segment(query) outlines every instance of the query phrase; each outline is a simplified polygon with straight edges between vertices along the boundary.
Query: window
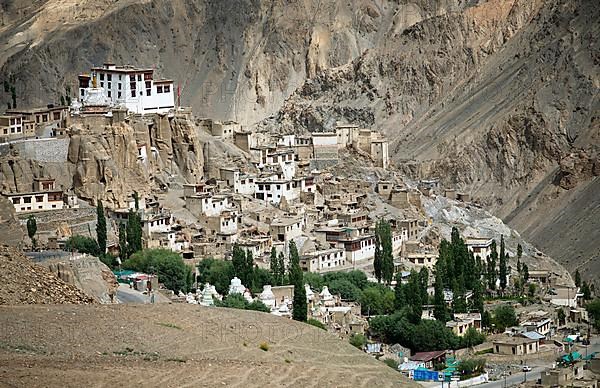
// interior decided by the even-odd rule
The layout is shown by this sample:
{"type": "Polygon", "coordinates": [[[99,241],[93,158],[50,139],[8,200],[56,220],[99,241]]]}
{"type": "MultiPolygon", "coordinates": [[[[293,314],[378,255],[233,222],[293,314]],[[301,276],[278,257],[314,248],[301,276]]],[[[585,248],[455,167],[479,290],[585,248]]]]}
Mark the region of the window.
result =
{"type": "Polygon", "coordinates": [[[161,86],[157,86],[157,93],[163,93],[163,87],[161,86]]]}
{"type": "Polygon", "coordinates": [[[119,78],[117,79],[122,80],[122,76],[123,75],[119,74],[119,78]]]}
{"type": "Polygon", "coordinates": [[[112,89],[112,85],[111,82],[108,82],[107,85],[108,89],[112,89]]]}
{"type": "Polygon", "coordinates": [[[143,80],[141,78],[141,76],[139,73],[137,76],[137,80],[139,81],[143,80]]]}
{"type": "Polygon", "coordinates": [[[43,197],[44,196],[40,195],[35,197],[37,203],[38,202],[43,202],[43,197]]]}
{"type": "Polygon", "coordinates": [[[122,98],[122,92],[119,91],[117,95],[117,98],[120,99],[122,98]]]}
{"type": "Polygon", "coordinates": [[[145,83],[146,89],[150,89],[151,87],[151,83],[150,81],[146,81],[145,83]]]}
{"type": "Polygon", "coordinates": [[[53,115],[53,119],[56,120],[60,120],[60,112],[54,112],[53,115]]]}
{"type": "Polygon", "coordinates": [[[43,114],[42,116],[42,120],[43,122],[47,122],[48,120],[48,116],[47,114],[43,114]]]}
{"type": "Polygon", "coordinates": [[[8,134],[8,128],[4,128],[3,131],[4,134],[8,134]]]}
{"type": "Polygon", "coordinates": [[[99,76],[100,80],[104,80],[104,73],[100,73],[99,76]]]}
{"type": "Polygon", "coordinates": [[[130,84],[130,89],[135,90],[136,88],[136,84],[137,83],[133,82],[131,83],[130,84]]]}
{"type": "Polygon", "coordinates": [[[21,202],[20,200],[22,199],[19,197],[14,197],[16,198],[12,198],[13,205],[14,204],[20,204],[21,202]]]}
{"type": "Polygon", "coordinates": [[[83,97],[85,93],[84,89],[81,89],[80,92],[81,92],[81,96],[83,97]]]}
{"type": "Polygon", "coordinates": [[[165,93],[169,93],[170,91],[170,85],[165,85],[164,87],[164,91],[165,93]]]}
{"type": "Polygon", "coordinates": [[[111,98],[112,96],[111,97],[111,92],[109,89],[108,93],[108,97],[111,98]]]}
{"type": "Polygon", "coordinates": [[[118,90],[122,90],[122,83],[119,82],[118,85],[118,90]]]}
{"type": "Polygon", "coordinates": [[[131,96],[134,97],[136,97],[136,91],[134,90],[131,91],[131,96]]]}
{"type": "Polygon", "coordinates": [[[130,77],[130,81],[134,82],[135,80],[135,74],[131,74],[130,77]]]}
{"type": "Polygon", "coordinates": [[[107,81],[112,81],[112,74],[107,74],[107,81]]]}
{"type": "Polygon", "coordinates": [[[151,96],[151,89],[146,89],[146,94],[147,96],[151,96]]]}
{"type": "Polygon", "coordinates": [[[32,199],[33,198],[29,196],[27,197],[23,197],[24,201],[24,203],[31,203],[32,199]]]}
{"type": "Polygon", "coordinates": [[[100,82],[100,87],[103,88],[104,86],[104,82],[100,82]]]}

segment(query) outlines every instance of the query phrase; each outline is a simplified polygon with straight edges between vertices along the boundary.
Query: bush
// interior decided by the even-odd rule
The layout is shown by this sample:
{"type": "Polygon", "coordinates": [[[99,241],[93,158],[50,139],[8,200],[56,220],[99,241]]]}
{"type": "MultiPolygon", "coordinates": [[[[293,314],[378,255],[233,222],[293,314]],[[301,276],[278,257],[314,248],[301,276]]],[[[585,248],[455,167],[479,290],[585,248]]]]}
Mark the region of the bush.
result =
{"type": "Polygon", "coordinates": [[[156,273],[160,282],[168,289],[175,291],[182,291],[186,292],[191,289],[193,280],[191,275],[191,269],[184,263],[182,258],[178,253],[165,249],[147,249],[136,253],[123,263],[123,268],[148,273],[156,273]]]}
{"type": "Polygon", "coordinates": [[[518,324],[515,311],[513,307],[509,305],[498,306],[494,311],[493,318],[493,322],[496,326],[499,331],[504,331],[508,327],[514,326],[518,324]]]}
{"type": "Polygon", "coordinates": [[[480,373],[484,372],[485,366],[486,364],[485,359],[466,359],[459,362],[457,370],[464,376],[469,376],[480,373]]]}
{"type": "Polygon", "coordinates": [[[330,282],[328,287],[332,295],[339,294],[342,299],[353,301],[358,301],[361,296],[361,290],[353,283],[346,279],[337,279],[330,282]]]}
{"type": "Polygon", "coordinates": [[[460,341],[461,347],[472,347],[480,344],[484,342],[486,338],[485,335],[477,331],[474,327],[470,327],[465,333],[463,337],[462,337],[460,341]]]}
{"type": "Polygon", "coordinates": [[[264,351],[268,351],[269,350],[269,346],[268,343],[264,342],[262,342],[259,346],[260,349],[264,351]]]}
{"type": "Polygon", "coordinates": [[[362,291],[360,299],[361,311],[364,315],[379,315],[392,313],[394,309],[394,291],[384,286],[369,286],[362,291]]]}
{"type": "Polygon", "coordinates": [[[386,358],[388,359],[384,359],[383,362],[390,367],[395,370],[398,371],[398,362],[392,359],[386,358]]]}
{"type": "Polygon", "coordinates": [[[67,240],[65,244],[65,251],[77,251],[81,253],[89,254],[97,257],[101,255],[100,249],[95,239],[89,237],[78,235],[74,235],[67,240]]]}
{"type": "Polygon", "coordinates": [[[349,339],[350,344],[361,350],[363,350],[367,342],[366,338],[364,335],[360,334],[353,334],[349,339]]]}
{"type": "Polygon", "coordinates": [[[218,307],[236,308],[237,309],[258,311],[265,312],[270,312],[270,310],[265,304],[260,301],[249,302],[245,299],[243,295],[239,294],[230,294],[225,297],[223,301],[216,300],[214,304],[218,307]]]}
{"type": "Polygon", "coordinates": [[[313,318],[311,318],[307,320],[307,322],[308,324],[319,328],[325,330],[327,330],[327,327],[321,322],[313,318]]]}
{"type": "Polygon", "coordinates": [[[343,280],[347,281],[351,283],[360,290],[364,289],[368,284],[367,276],[363,271],[357,270],[353,270],[348,272],[334,272],[328,273],[324,275],[324,280],[326,284],[330,284],[334,281],[343,280]]]}

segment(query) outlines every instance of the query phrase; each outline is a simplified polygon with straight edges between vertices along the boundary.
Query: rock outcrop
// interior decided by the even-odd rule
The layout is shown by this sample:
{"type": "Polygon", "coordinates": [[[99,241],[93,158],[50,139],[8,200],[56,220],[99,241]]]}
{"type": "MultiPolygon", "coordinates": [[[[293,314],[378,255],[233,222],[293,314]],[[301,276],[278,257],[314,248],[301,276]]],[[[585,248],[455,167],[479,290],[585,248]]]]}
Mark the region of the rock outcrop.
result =
{"type": "Polygon", "coordinates": [[[177,175],[182,177],[185,181],[194,182],[203,177],[204,164],[203,145],[197,134],[198,129],[191,121],[180,117],[154,116],[151,122],[133,118],[129,121],[122,122],[111,125],[75,126],[71,127],[71,140],[69,145],[68,162],[74,166],[73,187],[79,197],[93,201],[100,199],[115,206],[123,206],[127,198],[135,191],[142,195],[149,194],[153,189],[160,190],[165,189],[170,176],[177,175]]]}
{"type": "Polygon", "coordinates": [[[0,285],[0,304],[86,304],[95,303],[94,299],[73,285],[68,284],[44,268],[34,264],[17,250],[6,246],[0,246],[0,285]]]}

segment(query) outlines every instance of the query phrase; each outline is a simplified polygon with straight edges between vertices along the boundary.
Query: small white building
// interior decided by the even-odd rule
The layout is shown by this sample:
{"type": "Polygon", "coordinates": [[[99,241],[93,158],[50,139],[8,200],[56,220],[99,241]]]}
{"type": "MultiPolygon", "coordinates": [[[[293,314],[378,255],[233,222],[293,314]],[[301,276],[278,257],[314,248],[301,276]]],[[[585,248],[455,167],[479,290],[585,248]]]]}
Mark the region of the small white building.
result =
{"type": "Polygon", "coordinates": [[[479,256],[481,260],[487,262],[487,260],[491,254],[491,248],[492,240],[491,238],[473,237],[466,237],[465,242],[469,251],[473,253],[475,257],[479,256]]]}
{"type": "Polygon", "coordinates": [[[102,90],[104,97],[108,99],[113,106],[123,107],[136,114],[161,113],[166,113],[175,108],[174,97],[173,80],[154,79],[154,68],[138,68],[130,66],[117,66],[111,63],[106,63],[101,67],[92,67],[91,74],[83,74],[79,76],[79,101],[84,102],[90,89],[98,88],[102,90]]]}
{"type": "Polygon", "coordinates": [[[331,249],[314,251],[303,255],[300,259],[300,265],[303,270],[309,272],[325,272],[337,269],[337,268],[342,267],[349,263],[346,262],[346,256],[343,250],[339,248],[333,248],[331,249]]]}
{"type": "Polygon", "coordinates": [[[230,196],[218,194],[214,195],[207,193],[202,193],[196,195],[186,196],[186,207],[190,212],[198,217],[201,215],[211,217],[219,216],[223,211],[231,211],[235,209],[234,205],[232,204],[230,196]]]}
{"type": "Polygon", "coordinates": [[[273,220],[270,226],[270,234],[274,241],[286,242],[294,238],[298,237],[302,234],[305,224],[303,217],[284,217],[273,220]]]}

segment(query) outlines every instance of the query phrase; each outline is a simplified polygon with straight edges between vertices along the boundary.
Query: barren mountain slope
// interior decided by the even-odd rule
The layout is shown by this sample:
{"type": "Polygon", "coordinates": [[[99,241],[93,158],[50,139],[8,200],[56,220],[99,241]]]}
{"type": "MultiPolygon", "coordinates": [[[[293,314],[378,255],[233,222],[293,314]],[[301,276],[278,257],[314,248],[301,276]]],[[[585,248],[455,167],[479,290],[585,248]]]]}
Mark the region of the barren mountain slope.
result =
{"type": "MultiPolygon", "coordinates": [[[[45,104],[50,99],[58,101],[68,85],[75,91],[76,75],[106,60],[122,63],[156,67],[161,75],[174,79],[182,88],[182,103],[193,106],[197,115],[225,119],[237,119],[245,123],[256,121],[275,111],[286,97],[308,78],[321,70],[347,63],[375,45],[389,28],[399,29],[430,16],[445,12],[444,8],[423,0],[401,6],[390,0],[330,1],[313,0],[260,2],[252,0],[218,1],[196,0],[192,1],[176,0],[133,1],[49,0],[36,2],[20,11],[17,2],[5,7],[4,25],[0,29],[0,51],[6,54],[0,60],[0,79],[9,81],[16,89],[18,105],[45,104]]],[[[0,95],[0,103],[5,106],[10,99],[9,92],[0,95]]]]}
{"type": "Polygon", "coordinates": [[[183,304],[168,305],[115,305],[67,307],[55,306],[0,306],[0,359],[2,380],[6,385],[37,386],[89,387],[132,385],[175,387],[255,387],[278,386],[319,387],[373,387],[416,386],[399,373],[336,337],[312,326],[264,313],[220,308],[208,308],[183,304]],[[268,346],[266,351],[258,347],[263,343],[268,346]]]}
{"type": "Polygon", "coordinates": [[[597,215],[600,196],[589,181],[600,174],[598,158],[599,126],[600,51],[598,45],[600,33],[600,9],[595,1],[579,0],[546,1],[490,0],[461,12],[430,19],[416,24],[402,33],[390,33],[382,45],[366,53],[351,64],[318,74],[287,101],[277,116],[260,124],[269,126],[283,124],[284,128],[318,130],[329,127],[338,119],[383,129],[392,141],[397,166],[413,177],[440,176],[447,187],[456,187],[472,193],[474,198],[514,225],[543,250],[565,263],[570,260],[577,241],[561,240],[551,226],[560,221],[560,230],[574,230],[586,244],[581,260],[597,259],[600,246],[597,217],[571,218],[569,213],[585,208],[597,215]],[[556,213],[549,217],[548,209],[553,209],[556,213]]]}

